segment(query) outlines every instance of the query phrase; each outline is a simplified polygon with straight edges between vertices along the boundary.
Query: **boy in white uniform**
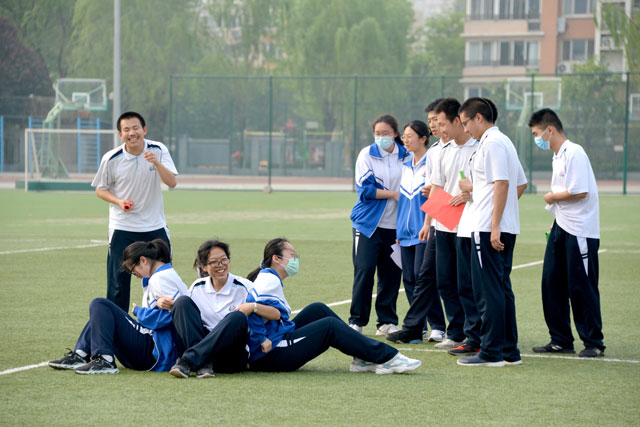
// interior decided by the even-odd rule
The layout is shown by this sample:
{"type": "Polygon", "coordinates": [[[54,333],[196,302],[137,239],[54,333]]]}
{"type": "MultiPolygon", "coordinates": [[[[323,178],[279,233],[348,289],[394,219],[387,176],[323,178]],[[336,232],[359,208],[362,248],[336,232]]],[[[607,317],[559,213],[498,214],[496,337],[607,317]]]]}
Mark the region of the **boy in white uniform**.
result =
{"type": "MultiPolygon", "coordinates": [[[[469,258],[469,248],[461,248],[468,258],[459,260],[458,248],[457,227],[451,231],[438,222],[435,226],[436,232],[436,257],[438,261],[436,267],[438,290],[444,301],[449,323],[446,340],[435,346],[441,348],[450,348],[449,353],[455,355],[477,354],[480,345],[479,334],[473,334],[474,328],[479,329],[480,317],[476,307],[470,280],[469,258]],[[459,283],[460,274],[466,279],[463,283],[459,283]]],[[[455,197],[450,204],[457,205],[466,202],[459,185],[461,170],[467,177],[470,173],[470,159],[477,149],[478,141],[472,138],[465,132],[458,115],[460,104],[456,99],[446,98],[435,108],[439,126],[444,137],[452,139],[441,148],[439,164],[433,170],[431,196],[440,188],[455,197]]]]}
{"type": "Polygon", "coordinates": [[[135,112],[125,112],[118,118],[117,125],[119,135],[123,142],[121,146],[107,152],[103,157],[98,171],[91,185],[96,188],[96,195],[109,203],[109,248],[107,262],[107,298],[115,303],[126,312],[129,308],[130,292],[130,274],[121,268],[122,256],[125,248],[130,244],[137,241],[150,241],[159,237],[170,246],[164,213],[161,182],[172,188],[176,186],[177,171],[167,148],[162,143],[144,139],[147,129],[143,117],[135,112]]]}
{"type": "Polygon", "coordinates": [[[480,352],[474,356],[458,359],[457,364],[465,366],[503,366],[507,364],[521,364],[522,360],[517,345],[517,330],[514,295],[511,286],[510,278],[516,235],[520,233],[518,199],[527,185],[522,183],[524,174],[513,144],[494,124],[498,115],[495,105],[489,99],[473,97],[466,100],[458,111],[464,128],[472,137],[480,141],[472,162],[471,176],[473,184],[472,200],[469,205],[469,217],[472,233],[472,243],[475,248],[471,255],[472,285],[477,305],[480,309],[482,326],[480,352]]]}
{"type": "Polygon", "coordinates": [[[604,353],[601,312],[598,286],[599,266],[598,258],[599,240],[599,215],[598,194],[595,177],[587,155],[582,147],[570,141],[564,136],[562,124],[556,113],[549,109],[542,109],[532,114],[529,122],[536,144],[543,150],[553,150],[553,172],[550,192],[545,195],[546,208],[555,218],[547,243],[544,259],[542,279],[542,297],[545,320],[549,329],[551,340],[547,345],[532,348],[537,353],[575,353],[570,323],[570,304],[577,331],[586,348],[579,353],[579,357],[603,357],[604,353]]]}

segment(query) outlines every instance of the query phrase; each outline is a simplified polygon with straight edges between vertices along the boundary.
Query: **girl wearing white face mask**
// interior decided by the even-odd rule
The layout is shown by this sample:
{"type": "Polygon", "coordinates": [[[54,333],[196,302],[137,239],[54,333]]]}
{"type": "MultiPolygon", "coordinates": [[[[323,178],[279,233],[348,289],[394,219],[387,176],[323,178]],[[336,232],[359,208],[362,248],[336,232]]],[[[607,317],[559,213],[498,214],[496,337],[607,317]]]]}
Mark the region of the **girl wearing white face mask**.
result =
{"type": "Polygon", "coordinates": [[[249,365],[251,370],[262,371],[294,371],[332,347],[346,354],[354,357],[350,367],[350,372],[374,371],[379,374],[408,372],[417,368],[422,364],[419,360],[409,359],[387,344],[366,337],[352,329],[327,306],[321,303],[314,303],[304,308],[294,319],[290,320],[291,309],[283,293],[283,279],[296,275],[299,267],[299,257],[291,243],[284,238],[276,238],[267,243],[260,267],[248,274],[248,279],[254,281],[254,287],[247,298],[247,303],[267,305],[277,308],[280,312],[280,319],[272,320],[261,317],[257,313],[251,314],[248,318],[250,332],[248,342],[250,354],[249,365]]]}
{"type": "Polygon", "coordinates": [[[401,270],[390,257],[396,237],[397,208],[403,164],[411,158],[400,138],[397,121],[391,115],[382,115],[373,122],[374,143],[362,149],[358,156],[355,168],[358,199],[351,213],[353,240],[353,252],[354,276],[349,323],[352,328],[359,332],[368,324],[371,310],[371,298],[376,270],[378,278],[376,305],[377,319],[377,335],[385,335],[399,330],[396,304],[401,278],[401,270]]]}

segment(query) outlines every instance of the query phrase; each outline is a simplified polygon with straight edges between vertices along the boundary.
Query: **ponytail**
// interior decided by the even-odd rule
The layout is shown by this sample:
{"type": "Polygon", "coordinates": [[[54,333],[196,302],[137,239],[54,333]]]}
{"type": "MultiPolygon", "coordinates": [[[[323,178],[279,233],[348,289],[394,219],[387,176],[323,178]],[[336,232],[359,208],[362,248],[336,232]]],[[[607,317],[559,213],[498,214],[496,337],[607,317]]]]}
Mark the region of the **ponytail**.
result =
{"type": "Polygon", "coordinates": [[[142,242],[144,241],[135,242],[126,247],[123,254],[122,266],[133,266],[138,264],[142,255],[152,261],[159,261],[165,263],[171,263],[171,255],[170,250],[167,244],[164,240],[158,238],[148,242],[142,242]]]}
{"type": "Polygon", "coordinates": [[[260,271],[265,268],[270,268],[272,264],[272,258],[274,255],[278,256],[282,256],[284,248],[284,243],[288,242],[287,238],[281,237],[279,238],[273,239],[267,243],[264,249],[263,258],[261,262],[259,267],[247,274],[247,279],[253,282],[257,277],[260,271]]]}

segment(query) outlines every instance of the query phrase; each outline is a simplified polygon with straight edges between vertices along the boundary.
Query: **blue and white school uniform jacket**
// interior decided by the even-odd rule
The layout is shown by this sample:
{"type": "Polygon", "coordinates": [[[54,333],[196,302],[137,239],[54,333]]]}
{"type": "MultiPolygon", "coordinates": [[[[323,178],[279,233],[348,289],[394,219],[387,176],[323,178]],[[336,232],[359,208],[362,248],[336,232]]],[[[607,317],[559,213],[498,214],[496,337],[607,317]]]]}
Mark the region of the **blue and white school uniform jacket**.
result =
{"type": "Polygon", "coordinates": [[[403,165],[398,207],[396,234],[400,246],[406,247],[426,243],[419,240],[419,233],[424,224],[425,213],[420,208],[427,198],[422,195],[421,191],[424,185],[427,171],[426,167],[427,151],[416,165],[413,164],[413,156],[407,161],[403,165]]]}
{"type": "Polygon", "coordinates": [[[248,339],[249,352],[250,354],[249,361],[252,362],[262,357],[268,353],[263,353],[260,345],[267,337],[272,343],[272,349],[276,348],[285,334],[295,330],[295,325],[290,319],[291,309],[283,293],[283,284],[278,274],[274,269],[268,268],[260,271],[254,282],[254,287],[250,292],[247,298],[247,302],[252,303],[257,303],[274,307],[280,311],[280,319],[276,320],[267,320],[253,312],[248,318],[248,322],[250,331],[248,339]]]}
{"type": "Polygon", "coordinates": [[[157,307],[157,299],[161,297],[171,297],[176,298],[182,295],[187,295],[188,291],[186,286],[182,281],[171,264],[167,263],[157,269],[150,278],[142,278],[143,293],[142,306],[136,306],[133,311],[140,325],[153,331],[154,348],[153,352],[156,362],[150,370],[160,372],[170,370],[178,357],[177,344],[177,336],[173,327],[171,311],[165,310],[157,307]]]}
{"type": "Polygon", "coordinates": [[[391,160],[391,156],[383,156],[375,143],[361,150],[357,159],[355,168],[356,188],[358,195],[358,200],[352,210],[350,218],[354,228],[369,237],[374,233],[380,222],[390,199],[376,199],[376,193],[378,189],[399,191],[400,183],[400,174],[394,171],[401,172],[404,162],[408,159],[409,154],[404,146],[395,142],[398,149],[397,160],[391,160]]]}

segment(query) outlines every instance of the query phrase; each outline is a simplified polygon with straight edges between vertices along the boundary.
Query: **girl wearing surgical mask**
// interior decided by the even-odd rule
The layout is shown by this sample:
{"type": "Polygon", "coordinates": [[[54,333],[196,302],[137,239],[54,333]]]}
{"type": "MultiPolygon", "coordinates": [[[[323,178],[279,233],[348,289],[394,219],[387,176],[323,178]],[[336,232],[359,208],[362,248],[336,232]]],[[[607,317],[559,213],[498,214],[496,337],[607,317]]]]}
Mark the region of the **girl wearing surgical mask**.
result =
{"type": "Polygon", "coordinates": [[[411,155],[404,146],[400,138],[397,120],[389,115],[382,115],[373,122],[373,143],[361,150],[356,161],[355,174],[358,199],[351,213],[353,241],[353,254],[354,276],[349,323],[354,330],[362,333],[362,328],[368,324],[371,310],[372,295],[376,270],[378,275],[376,306],[377,322],[377,335],[385,335],[399,330],[396,309],[396,302],[400,286],[401,270],[391,258],[392,247],[395,243],[397,210],[403,164],[411,159],[411,155]]]}
{"type": "Polygon", "coordinates": [[[418,368],[422,362],[402,356],[396,349],[382,342],[368,338],[350,328],[327,305],[320,303],[314,303],[304,308],[294,319],[290,321],[291,309],[283,293],[283,280],[298,273],[300,258],[292,244],[285,237],[270,240],[265,247],[262,261],[259,268],[248,274],[247,278],[254,281],[254,286],[247,298],[247,303],[267,305],[277,308],[280,313],[280,318],[275,320],[266,319],[255,313],[248,316],[249,330],[248,346],[249,350],[249,365],[251,370],[260,371],[295,371],[331,347],[353,357],[350,367],[350,372],[374,371],[379,374],[407,372],[418,368]]]}

